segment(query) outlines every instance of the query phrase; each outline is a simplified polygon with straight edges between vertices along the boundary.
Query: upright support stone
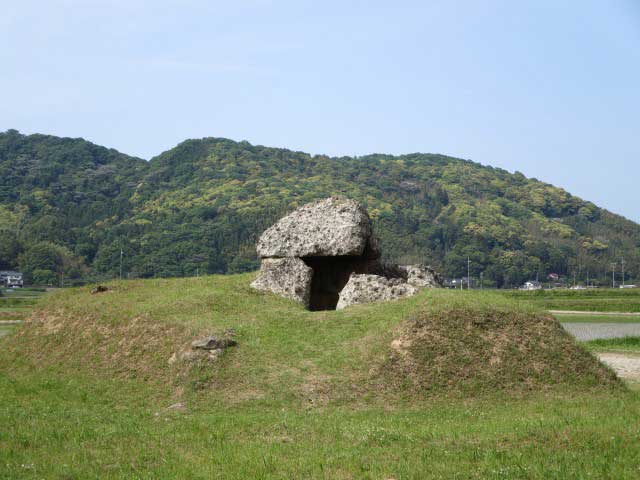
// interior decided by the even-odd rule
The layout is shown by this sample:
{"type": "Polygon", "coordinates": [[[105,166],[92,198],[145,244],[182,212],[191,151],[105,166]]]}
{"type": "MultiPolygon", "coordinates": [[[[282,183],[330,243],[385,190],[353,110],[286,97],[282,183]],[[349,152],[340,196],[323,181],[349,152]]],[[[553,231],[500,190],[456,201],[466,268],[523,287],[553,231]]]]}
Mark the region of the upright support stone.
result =
{"type": "Polygon", "coordinates": [[[296,301],[300,302],[306,306],[309,306],[313,270],[305,264],[302,260],[295,258],[279,258],[275,259],[263,259],[261,265],[259,276],[251,285],[255,289],[263,291],[268,291],[296,301]]]}

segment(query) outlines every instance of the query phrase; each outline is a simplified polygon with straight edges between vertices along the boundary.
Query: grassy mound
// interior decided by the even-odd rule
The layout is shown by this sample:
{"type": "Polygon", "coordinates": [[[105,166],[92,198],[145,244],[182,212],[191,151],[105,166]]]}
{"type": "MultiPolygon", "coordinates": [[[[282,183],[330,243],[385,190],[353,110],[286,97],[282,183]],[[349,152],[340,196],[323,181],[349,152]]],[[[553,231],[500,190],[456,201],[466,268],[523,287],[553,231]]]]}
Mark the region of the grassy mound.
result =
{"type": "Polygon", "coordinates": [[[446,390],[473,393],[484,391],[532,391],[550,388],[555,385],[592,386],[613,386],[619,383],[612,372],[595,361],[592,355],[576,345],[575,341],[552,316],[526,305],[518,305],[498,294],[471,295],[449,294],[441,295],[440,301],[427,302],[401,326],[399,335],[392,343],[393,351],[387,364],[391,379],[397,387],[406,387],[424,392],[446,390]]]}
{"type": "Polygon", "coordinates": [[[13,336],[8,351],[42,368],[47,366],[105,377],[141,379],[171,396],[179,392],[202,392],[225,403],[261,402],[276,403],[298,402],[307,405],[377,401],[409,393],[442,394],[541,389],[559,385],[581,388],[618,385],[613,374],[577,344],[561,328],[557,321],[525,304],[486,292],[425,291],[413,298],[402,301],[351,307],[342,311],[309,312],[293,302],[268,294],[259,293],[248,287],[253,275],[112,282],[107,292],[91,295],[88,287],[58,291],[46,300],[13,336]],[[200,336],[219,333],[232,328],[239,344],[214,361],[169,362],[170,358],[200,336]]]}

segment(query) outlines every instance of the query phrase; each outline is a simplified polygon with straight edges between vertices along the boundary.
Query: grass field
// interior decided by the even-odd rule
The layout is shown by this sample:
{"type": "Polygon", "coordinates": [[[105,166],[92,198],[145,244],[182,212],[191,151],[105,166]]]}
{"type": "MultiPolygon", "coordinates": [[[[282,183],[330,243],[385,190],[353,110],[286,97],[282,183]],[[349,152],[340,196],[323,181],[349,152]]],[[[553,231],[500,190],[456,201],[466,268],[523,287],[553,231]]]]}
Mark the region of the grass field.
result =
{"type": "Polygon", "coordinates": [[[5,296],[0,298],[0,308],[29,308],[35,305],[39,297],[32,296],[24,297],[13,297],[5,296]]]}
{"type": "Polygon", "coordinates": [[[38,303],[41,298],[45,295],[44,289],[26,289],[12,290],[0,289],[3,294],[0,298],[0,321],[11,320],[24,320],[38,303]]]}
{"type": "Polygon", "coordinates": [[[520,347],[488,337],[497,327],[503,336],[511,334],[504,318],[532,319],[536,330],[555,327],[532,305],[496,293],[431,291],[401,302],[353,307],[339,312],[307,312],[294,303],[248,289],[249,275],[190,279],[114,282],[105,294],[90,295],[88,287],[57,292],[37,307],[39,322],[21,327],[0,340],[0,478],[119,478],[162,479],[177,478],[270,479],[291,478],[384,479],[465,478],[494,479],[637,478],[640,473],[640,395],[611,382],[593,384],[587,355],[561,337],[556,358],[531,356],[552,366],[576,361],[575,375],[547,386],[539,382],[519,391],[508,386],[529,381],[551,381],[547,375],[528,377],[520,347]],[[453,359],[463,365],[453,372],[458,383],[419,392],[388,381],[385,371],[378,375],[375,368],[388,366],[389,344],[407,325],[425,330],[443,350],[419,350],[424,361],[453,359]],[[201,365],[187,373],[167,363],[173,349],[206,332],[217,333],[232,328],[240,344],[213,364],[201,365]],[[484,389],[460,375],[475,368],[482,373],[515,371],[503,388],[484,389]],[[460,342],[442,341],[442,330],[428,330],[449,317],[460,342]],[[486,340],[503,349],[483,356],[486,340]],[[492,361],[502,355],[508,368],[504,370],[492,361]]]}
{"type": "Polygon", "coordinates": [[[584,343],[585,346],[591,350],[598,351],[616,351],[636,353],[640,353],[640,337],[625,337],[621,338],[592,340],[584,343]]]}
{"type": "Polygon", "coordinates": [[[503,292],[507,296],[515,300],[529,302],[541,308],[549,310],[588,311],[601,312],[640,312],[640,289],[601,289],[579,290],[556,289],[554,290],[522,291],[515,291],[503,292]]]}
{"type": "Polygon", "coordinates": [[[572,314],[553,314],[560,322],[567,323],[640,323],[640,315],[627,316],[619,315],[612,315],[572,314]]]}
{"type": "Polygon", "coordinates": [[[12,315],[15,314],[27,313],[31,311],[33,307],[33,305],[31,306],[9,307],[0,307],[0,314],[12,315]]]}
{"type": "Polygon", "coordinates": [[[3,472],[0,477],[10,479],[25,478],[268,479],[294,478],[401,479],[454,478],[508,479],[637,478],[640,459],[638,418],[640,406],[637,395],[629,393],[535,395],[525,399],[488,398],[454,402],[442,400],[384,407],[364,406],[299,407],[262,400],[224,408],[216,401],[200,397],[186,399],[186,410],[167,410],[170,401],[158,397],[156,390],[130,381],[98,381],[49,369],[27,375],[3,374],[0,379],[2,427],[0,437],[3,472]]]}

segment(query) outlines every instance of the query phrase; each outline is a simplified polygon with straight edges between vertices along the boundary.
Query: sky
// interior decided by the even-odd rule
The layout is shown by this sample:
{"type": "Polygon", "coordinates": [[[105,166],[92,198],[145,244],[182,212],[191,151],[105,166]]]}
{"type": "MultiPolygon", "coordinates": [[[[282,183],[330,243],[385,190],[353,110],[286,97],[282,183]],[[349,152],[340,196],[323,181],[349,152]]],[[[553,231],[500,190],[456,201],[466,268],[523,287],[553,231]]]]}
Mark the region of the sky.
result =
{"type": "Polygon", "coordinates": [[[77,0],[0,0],[0,128],[81,138],[148,160],[188,138],[221,137],[333,156],[375,153],[440,153],[499,167],[543,180],[640,223],[640,0],[522,0],[323,1],[77,0]]]}

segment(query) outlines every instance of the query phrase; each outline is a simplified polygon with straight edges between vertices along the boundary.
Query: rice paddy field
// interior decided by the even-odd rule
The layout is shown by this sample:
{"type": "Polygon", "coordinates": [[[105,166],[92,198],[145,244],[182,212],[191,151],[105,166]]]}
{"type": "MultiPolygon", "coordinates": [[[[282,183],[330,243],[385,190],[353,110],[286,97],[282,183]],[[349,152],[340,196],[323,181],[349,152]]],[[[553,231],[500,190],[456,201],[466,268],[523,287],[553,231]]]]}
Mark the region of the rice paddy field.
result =
{"type": "Polygon", "coordinates": [[[630,289],[617,289],[605,288],[603,289],[575,290],[561,289],[530,291],[511,291],[503,293],[516,301],[525,301],[547,310],[596,312],[623,312],[640,313],[640,288],[630,289]]]}

